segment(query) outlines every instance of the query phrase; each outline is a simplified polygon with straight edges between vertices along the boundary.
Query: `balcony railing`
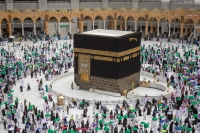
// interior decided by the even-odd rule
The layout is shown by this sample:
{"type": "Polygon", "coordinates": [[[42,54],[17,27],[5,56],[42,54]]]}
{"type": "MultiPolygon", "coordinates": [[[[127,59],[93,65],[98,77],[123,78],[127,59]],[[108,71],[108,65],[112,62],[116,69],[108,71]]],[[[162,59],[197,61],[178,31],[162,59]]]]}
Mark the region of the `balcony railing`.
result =
{"type": "Polygon", "coordinates": [[[47,1],[47,3],[70,3],[70,1],[68,0],[64,0],[66,1],[47,1]]]}
{"type": "Polygon", "coordinates": [[[38,1],[13,1],[13,3],[38,3],[38,1]]]}

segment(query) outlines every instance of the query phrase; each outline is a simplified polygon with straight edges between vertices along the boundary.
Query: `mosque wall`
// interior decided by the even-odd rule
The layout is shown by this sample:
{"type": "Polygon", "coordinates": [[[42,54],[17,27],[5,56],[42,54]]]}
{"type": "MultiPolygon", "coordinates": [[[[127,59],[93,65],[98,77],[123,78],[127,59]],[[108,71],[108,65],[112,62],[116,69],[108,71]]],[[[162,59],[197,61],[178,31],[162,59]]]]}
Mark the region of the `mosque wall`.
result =
{"type": "Polygon", "coordinates": [[[161,3],[159,2],[140,2],[139,5],[139,9],[145,8],[149,9],[160,8],[161,7],[161,3]]]}
{"type": "Polygon", "coordinates": [[[114,9],[117,8],[125,7],[126,8],[132,8],[132,2],[109,2],[109,7],[114,8],[114,9]]]}
{"type": "Polygon", "coordinates": [[[71,8],[71,4],[69,3],[47,3],[47,9],[51,9],[52,8],[56,10],[59,10],[63,8],[67,9],[71,8]]]}
{"type": "Polygon", "coordinates": [[[92,9],[97,8],[97,7],[102,8],[102,3],[100,2],[80,2],[79,5],[80,10],[81,9],[88,8],[92,9]]]}
{"type": "Polygon", "coordinates": [[[23,10],[27,9],[34,10],[39,8],[39,4],[37,3],[13,3],[13,7],[14,9],[23,10]]]}

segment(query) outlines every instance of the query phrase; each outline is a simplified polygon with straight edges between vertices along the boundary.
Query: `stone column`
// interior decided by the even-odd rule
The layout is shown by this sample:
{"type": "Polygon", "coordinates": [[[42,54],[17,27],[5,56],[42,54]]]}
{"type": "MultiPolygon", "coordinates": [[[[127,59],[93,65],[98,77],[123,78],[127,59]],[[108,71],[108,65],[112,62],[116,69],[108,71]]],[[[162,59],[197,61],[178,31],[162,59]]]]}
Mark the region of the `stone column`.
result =
{"type": "Polygon", "coordinates": [[[125,21],[125,31],[127,31],[127,21],[125,21]]]}
{"type": "Polygon", "coordinates": [[[69,32],[71,35],[71,20],[69,23],[69,32]]]}
{"type": "Polygon", "coordinates": [[[137,32],[137,21],[135,21],[135,32],[137,32]]]}
{"type": "Polygon", "coordinates": [[[151,23],[150,30],[150,37],[152,40],[153,36],[153,22],[149,22],[151,23]]]}
{"type": "Polygon", "coordinates": [[[180,23],[180,40],[183,40],[183,35],[184,23],[180,23]]]}
{"type": "Polygon", "coordinates": [[[104,21],[104,30],[105,28],[105,19],[104,21]]]}
{"type": "Polygon", "coordinates": [[[57,27],[58,31],[57,36],[59,39],[61,35],[60,34],[60,22],[57,22],[57,27]]]}
{"type": "Polygon", "coordinates": [[[34,35],[36,35],[36,26],[34,21],[33,25],[34,25],[33,29],[34,27],[33,31],[34,29],[34,35]]]}
{"type": "Polygon", "coordinates": [[[8,26],[9,37],[10,36],[12,36],[12,25],[9,21],[8,26]]]}
{"type": "Polygon", "coordinates": [[[2,27],[0,23],[0,37],[2,37],[2,27]]]}
{"type": "Polygon", "coordinates": [[[49,38],[48,25],[48,21],[45,21],[45,33],[47,40],[49,38]]]}
{"type": "Polygon", "coordinates": [[[83,21],[81,20],[79,24],[79,28],[80,32],[83,32],[83,21]]]}
{"type": "Polygon", "coordinates": [[[189,31],[190,35],[192,32],[193,24],[190,23],[190,25],[189,29],[190,27],[189,31]]]}
{"type": "Polygon", "coordinates": [[[145,36],[148,41],[148,20],[146,20],[145,24],[146,22],[145,27],[145,36]]]}
{"type": "Polygon", "coordinates": [[[175,28],[176,24],[175,26],[175,21],[174,19],[174,23],[173,32],[173,39],[175,39],[175,28]]]}
{"type": "Polygon", "coordinates": [[[114,30],[117,30],[117,20],[114,20],[114,30]]]}
{"type": "Polygon", "coordinates": [[[185,26],[184,39],[187,40],[188,34],[188,25],[190,24],[186,24],[185,26]]]}
{"type": "Polygon", "coordinates": [[[159,22],[157,25],[157,41],[159,41],[159,22]]]}
{"type": "Polygon", "coordinates": [[[22,22],[22,36],[24,36],[24,24],[22,22]]]}
{"type": "Polygon", "coordinates": [[[168,31],[169,29],[168,34],[168,42],[170,42],[170,38],[171,34],[170,36],[171,32],[170,34],[171,28],[171,23],[169,23],[169,25],[168,29],[169,27],[168,31]]]}
{"type": "Polygon", "coordinates": [[[162,38],[164,38],[164,20],[162,20],[162,27],[161,25],[162,29],[162,38]]]}
{"type": "Polygon", "coordinates": [[[94,31],[94,20],[92,23],[92,28],[94,31]]]}
{"type": "Polygon", "coordinates": [[[194,33],[193,42],[197,41],[196,40],[196,31],[197,27],[195,23],[194,25],[194,33]]]}
{"type": "Polygon", "coordinates": [[[123,21],[121,20],[121,16],[120,18],[120,30],[123,30],[123,21]]]}

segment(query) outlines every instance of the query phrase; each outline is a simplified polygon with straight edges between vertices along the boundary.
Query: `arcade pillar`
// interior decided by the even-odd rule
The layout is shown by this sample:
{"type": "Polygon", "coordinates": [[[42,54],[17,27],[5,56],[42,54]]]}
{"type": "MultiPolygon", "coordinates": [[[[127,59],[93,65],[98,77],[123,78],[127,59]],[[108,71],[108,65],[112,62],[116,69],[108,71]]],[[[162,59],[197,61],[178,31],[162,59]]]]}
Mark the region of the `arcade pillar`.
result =
{"type": "Polygon", "coordinates": [[[183,40],[183,33],[184,27],[184,23],[180,23],[180,40],[183,40]]]}
{"type": "Polygon", "coordinates": [[[144,22],[146,23],[145,26],[145,37],[146,39],[144,40],[148,40],[148,21],[144,22]]]}
{"type": "Polygon", "coordinates": [[[8,24],[8,28],[9,36],[12,36],[12,26],[10,22],[8,24]]]}
{"type": "Polygon", "coordinates": [[[24,24],[22,22],[22,36],[24,36],[24,24]]]}
{"type": "Polygon", "coordinates": [[[185,26],[184,39],[187,40],[188,34],[188,25],[190,24],[186,24],[185,26]]]}
{"type": "Polygon", "coordinates": [[[157,25],[157,41],[159,41],[159,22],[157,25]]]}
{"type": "Polygon", "coordinates": [[[169,27],[168,31],[169,29],[168,34],[168,42],[170,42],[171,35],[170,31],[171,33],[171,23],[169,23],[169,25],[168,29],[169,27]]]}

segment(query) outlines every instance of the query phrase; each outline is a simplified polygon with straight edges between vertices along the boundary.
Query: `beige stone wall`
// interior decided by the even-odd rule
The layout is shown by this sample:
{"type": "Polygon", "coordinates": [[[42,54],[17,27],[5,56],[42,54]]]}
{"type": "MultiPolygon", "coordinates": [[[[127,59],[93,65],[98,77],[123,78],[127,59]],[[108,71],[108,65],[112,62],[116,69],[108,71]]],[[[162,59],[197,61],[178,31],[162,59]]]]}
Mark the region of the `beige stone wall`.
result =
{"type": "Polygon", "coordinates": [[[107,91],[113,92],[120,93],[124,90],[127,89],[132,89],[132,84],[134,81],[135,85],[135,86],[139,86],[140,76],[140,72],[133,74],[129,76],[119,79],[112,79],[99,77],[93,76],[89,76],[89,82],[82,82],[81,80],[81,76],[78,74],[76,74],[74,75],[75,81],[77,84],[82,89],[89,90],[90,88],[95,89],[107,91]]]}

